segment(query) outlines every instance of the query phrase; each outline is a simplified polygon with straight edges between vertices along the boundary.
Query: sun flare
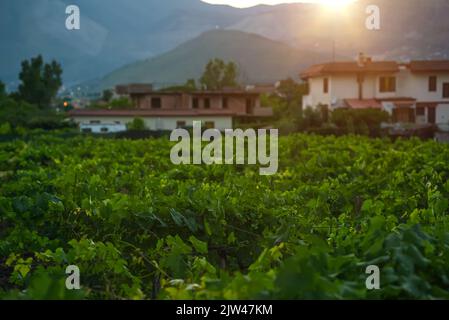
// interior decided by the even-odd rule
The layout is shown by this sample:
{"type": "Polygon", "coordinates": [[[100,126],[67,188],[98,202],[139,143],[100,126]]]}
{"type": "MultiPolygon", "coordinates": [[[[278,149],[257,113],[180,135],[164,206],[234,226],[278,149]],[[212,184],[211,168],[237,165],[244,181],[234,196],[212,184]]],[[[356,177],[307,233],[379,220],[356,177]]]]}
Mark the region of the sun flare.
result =
{"type": "Polygon", "coordinates": [[[335,9],[341,9],[346,7],[351,4],[356,2],[356,0],[319,0],[318,3],[324,6],[329,7],[335,9]]]}
{"type": "Polygon", "coordinates": [[[274,5],[292,3],[310,3],[321,4],[329,8],[338,9],[344,8],[348,5],[352,3],[359,1],[357,0],[201,0],[201,1],[212,4],[223,4],[228,5],[239,8],[246,8],[262,4],[269,5],[274,5]]]}

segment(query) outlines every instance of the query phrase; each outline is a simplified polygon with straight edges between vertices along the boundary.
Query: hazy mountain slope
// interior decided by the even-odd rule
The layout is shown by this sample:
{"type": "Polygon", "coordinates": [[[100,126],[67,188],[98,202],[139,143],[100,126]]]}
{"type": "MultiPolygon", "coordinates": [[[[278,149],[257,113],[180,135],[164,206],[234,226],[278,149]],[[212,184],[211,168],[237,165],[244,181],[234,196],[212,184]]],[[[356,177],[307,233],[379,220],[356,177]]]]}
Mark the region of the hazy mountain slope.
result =
{"type": "Polygon", "coordinates": [[[240,10],[224,6],[212,6],[197,0],[172,0],[168,1],[150,0],[134,0],[130,1],[120,0],[40,0],[36,1],[20,0],[1,0],[0,8],[0,79],[8,81],[16,80],[21,61],[39,53],[43,54],[46,59],[56,59],[63,63],[65,83],[71,83],[99,77],[112,70],[125,64],[165,52],[184,42],[218,26],[225,27],[236,22],[251,10],[240,10]],[[81,31],[68,31],[65,27],[65,9],[68,4],[77,4],[81,12],[81,31]]]}
{"type": "Polygon", "coordinates": [[[324,57],[311,51],[294,49],[282,43],[270,40],[257,35],[234,31],[217,30],[204,33],[196,39],[187,42],[165,54],[129,65],[119,69],[106,76],[97,84],[97,88],[108,88],[120,83],[135,82],[150,82],[160,86],[181,83],[190,78],[198,79],[201,75],[207,62],[211,59],[217,57],[229,61],[236,61],[241,71],[240,79],[245,82],[273,82],[290,76],[297,77],[300,69],[312,63],[322,61],[324,57]]]}
{"type": "Polygon", "coordinates": [[[246,17],[228,28],[259,34],[288,43],[293,46],[304,48],[313,48],[323,53],[330,53],[332,49],[332,43],[334,39],[338,53],[345,55],[354,55],[358,52],[363,51],[373,55],[397,58],[449,58],[449,19],[445,18],[449,15],[449,0],[360,0],[343,12],[337,12],[324,9],[320,6],[307,4],[298,4],[284,5],[273,7],[271,11],[246,17]],[[370,4],[375,4],[379,6],[381,15],[381,31],[369,31],[365,28],[366,8],[370,4]]]}

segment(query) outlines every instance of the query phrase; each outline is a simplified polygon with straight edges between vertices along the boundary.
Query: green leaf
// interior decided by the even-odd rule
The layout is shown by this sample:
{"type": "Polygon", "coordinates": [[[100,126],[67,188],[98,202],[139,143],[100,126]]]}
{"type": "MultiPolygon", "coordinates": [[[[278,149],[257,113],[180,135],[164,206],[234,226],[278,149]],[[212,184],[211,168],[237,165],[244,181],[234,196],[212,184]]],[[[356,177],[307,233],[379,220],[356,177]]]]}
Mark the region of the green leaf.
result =
{"type": "Polygon", "coordinates": [[[208,250],[208,247],[206,242],[203,242],[199,240],[193,236],[190,236],[189,239],[193,246],[196,251],[203,254],[207,254],[208,250]]]}

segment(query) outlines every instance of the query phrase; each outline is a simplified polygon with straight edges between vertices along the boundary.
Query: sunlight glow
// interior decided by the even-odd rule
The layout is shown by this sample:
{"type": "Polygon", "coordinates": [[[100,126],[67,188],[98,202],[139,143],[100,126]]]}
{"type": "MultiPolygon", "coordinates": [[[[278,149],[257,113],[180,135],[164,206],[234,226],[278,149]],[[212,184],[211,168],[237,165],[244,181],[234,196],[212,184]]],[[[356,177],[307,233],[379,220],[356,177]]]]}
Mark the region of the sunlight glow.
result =
{"type": "Polygon", "coordinates": [[[340,9],[344,8],[349,5],[355,2],[355,0],[319,0],[318,3],[325,6],[330,7],[334,9],[340,9]]]}
{"type": "Polygon", "coordinates": [[[338,9],[344,8],[348,5],[357,1],[358,0],[201,0],[205,2],[212,4],[221,4],[228,5],[239,8],[245,8],[255,6],[260,4],[273,5],[289,3],[314,3],[323,5],[329,8],[338,9]]]}

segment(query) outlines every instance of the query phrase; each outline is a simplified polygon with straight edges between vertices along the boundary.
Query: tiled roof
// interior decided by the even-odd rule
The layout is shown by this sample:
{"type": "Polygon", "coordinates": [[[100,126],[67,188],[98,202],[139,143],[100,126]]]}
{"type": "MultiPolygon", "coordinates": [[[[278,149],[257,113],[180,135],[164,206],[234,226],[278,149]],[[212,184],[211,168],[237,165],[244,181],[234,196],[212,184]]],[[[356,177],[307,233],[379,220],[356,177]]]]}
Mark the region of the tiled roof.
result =
{"type": "Polygon", "coordinates": [[[345,99],[344,101],[348,107],[352,108],[353,109],[370,109],[368,108],[382,109],[382,105],[377,100],[373,99],[366,99],[362,100],[356,99],[345,99]]]}
{"type": "Polygon", "coordinates": [[[449,60],[424,60],[420,61],[411,61],[408,66],[412,72],[449,72],[449,60]]]}
{"type": "Polygon", "coordinates": [[[359,65],[357,62],[353,61],[354,62],[335,62],[316,65],[312,66],[300,74],[301,78],[305,79],[318,76],[334,74],[355,73],[383,73],[398,72],[399,70],[399,66],[397,62],[391,61],[383,61],[367,62],[363,65],[359,65]]]}
{"type": "Polygon", "coordinates": [[[385,102],[389,102],[402,103],[400,102],[406,103],[415,102],[417,99],[410,97],[392,97],[388,98],[389,97],[385,98],[381,98],[377,99],[378,101],[385,102]]]}

